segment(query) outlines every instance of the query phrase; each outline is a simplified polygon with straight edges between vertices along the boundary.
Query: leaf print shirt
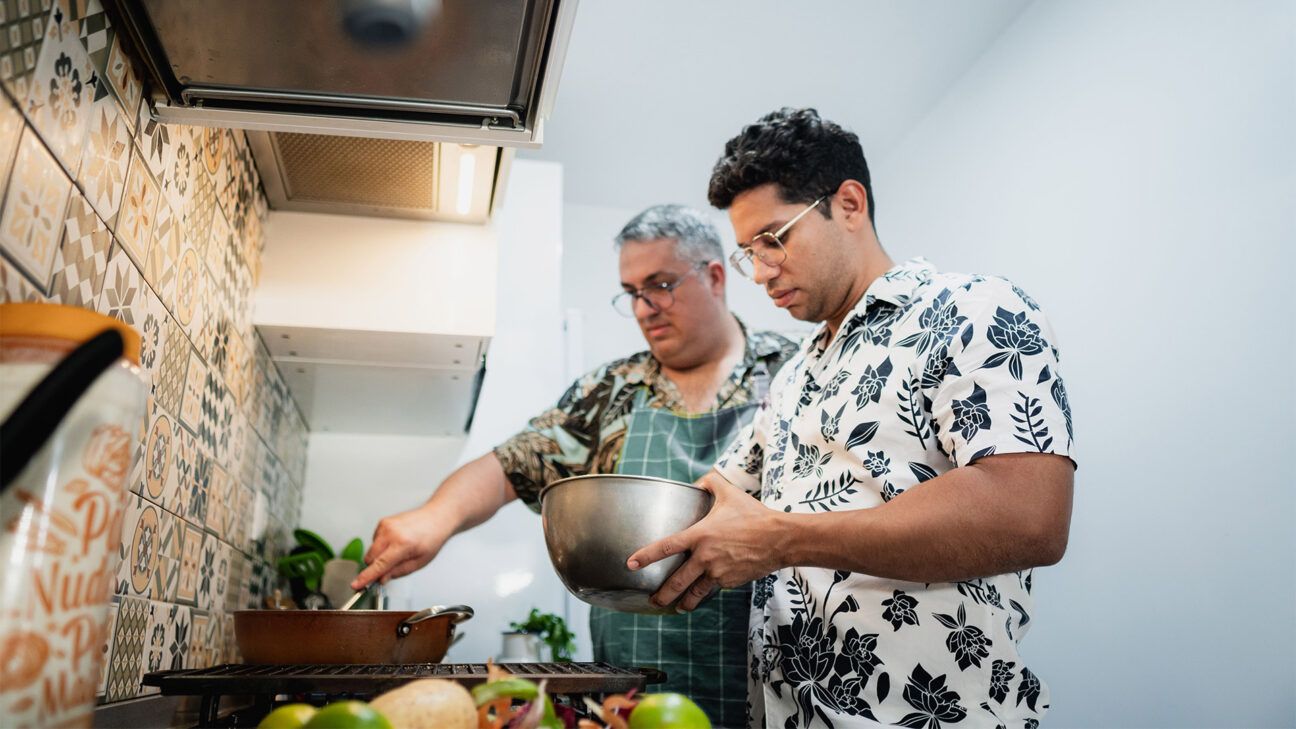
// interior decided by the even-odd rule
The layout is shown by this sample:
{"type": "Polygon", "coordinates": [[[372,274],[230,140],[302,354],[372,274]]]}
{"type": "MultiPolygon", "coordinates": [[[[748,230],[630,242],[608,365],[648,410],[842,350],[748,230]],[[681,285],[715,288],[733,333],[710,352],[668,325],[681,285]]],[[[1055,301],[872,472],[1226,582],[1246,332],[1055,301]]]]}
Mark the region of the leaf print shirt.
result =
{"type": "MultiPolygon", "coordinates": [[[[768,400],[715,466],[724,478],[760,497],[768,507],[802,514],[878,507],[916,484],[995,453],[1050,453],[1074,457],[1071,417],[1052,328],[1036,303],[1008,281],[996,277],[939,273],[921,258],[898,265],[874,282],[831,340],[825,325],[805,341],[774,380],[768,400]]],[[[929,729],[944,727],[1035,727],[1049,706],[1048,690],[1016,651],[1031,622],[1031,571],[942,584],[911,583],[828,569],[798,567],[781,570],[757,582],[749,637],[753,725],[782,729],[890,725],[929,729]]]]}
{"type": "MultiPolygon", "coordinates": [[[[533,510],[539,512],[539,493],[551,482],[571,476],[615,472],[638,388],[647,388],[649,394],[645,407],[684,411],[683,397],[648,350],[600,366],[575,382],[552,408],[529,420],[528,426],[493,450],[519,499],[533,510]]],[[[796,350],[796,343],[776,333],[762,331],[750,332],[739,320],[746,342],[744,356],[717,393],[716,406],[735,407],[756,401],[753,390],[755,365],[760,362],[769,373],[775,373],[796,350]]]]}

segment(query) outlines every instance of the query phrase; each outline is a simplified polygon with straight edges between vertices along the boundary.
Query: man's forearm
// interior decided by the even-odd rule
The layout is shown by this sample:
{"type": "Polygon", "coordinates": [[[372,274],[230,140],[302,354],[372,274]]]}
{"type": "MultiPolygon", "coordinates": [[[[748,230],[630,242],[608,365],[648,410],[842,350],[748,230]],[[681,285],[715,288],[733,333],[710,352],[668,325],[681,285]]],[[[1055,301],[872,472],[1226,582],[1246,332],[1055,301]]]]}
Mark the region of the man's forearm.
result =
{"type": "Polygon", "coordinates": [[[1032,456],[995,456],[915,486],[889,502],[874,508],[827,514],[779,514],[777,534],[772,536],[782,564],[847,570],[885,578],[925,583],[955,581],[1009,572],[1058,562],[1065,549],[1071,509],[1071,463],[1062,457],[1032,456]]]}
{"type": "Polygon", "coordinates": [[[463,465],[446,478],[421,509],[439,515],[439,521],[448,529],[447,538],[483,523],[509,502],[517,498],[515,492],[494,452],[490,452],[463,465]]]}

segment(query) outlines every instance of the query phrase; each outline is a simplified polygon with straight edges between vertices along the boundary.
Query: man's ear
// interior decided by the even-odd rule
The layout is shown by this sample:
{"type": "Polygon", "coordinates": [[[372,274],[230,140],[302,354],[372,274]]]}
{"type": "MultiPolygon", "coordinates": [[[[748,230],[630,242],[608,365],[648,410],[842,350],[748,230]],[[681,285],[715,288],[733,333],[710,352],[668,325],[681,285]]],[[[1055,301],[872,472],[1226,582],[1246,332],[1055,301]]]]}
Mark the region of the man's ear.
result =
{"type": "Polygon", "coordinates": [[[862,228],[871,225],[867,191],[861,183],[852,179],[846,179],[839,187],[836,193],[830,202],[841,216],[844,225],[848,231],[853,233],[862,228]]]}
{"type": "Polygon", "coordinates": [[[727,273],[724,263],[720,261],[708,261],[705,274],[707,283],[713,293],[723,296],[725,288],[727,273]]]}

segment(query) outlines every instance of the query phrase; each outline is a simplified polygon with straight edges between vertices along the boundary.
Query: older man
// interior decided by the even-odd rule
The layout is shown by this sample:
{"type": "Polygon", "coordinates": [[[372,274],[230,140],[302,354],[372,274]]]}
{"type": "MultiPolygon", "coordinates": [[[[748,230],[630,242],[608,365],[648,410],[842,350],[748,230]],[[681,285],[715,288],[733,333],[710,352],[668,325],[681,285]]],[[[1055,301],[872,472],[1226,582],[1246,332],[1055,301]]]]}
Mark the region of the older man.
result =
{"type": "MultiPolygon", "coordinates": [[[[579,379],[551,409],[535,417],[524,431],[450,475],[422,507],[381,520],[355,587],[411,573],[429,562],[452,535],[482,523],[516,497],[537,511],[542,487],[560,478],[593,473],[637,474],[692,481],[701,476],[752,416],[773,375],[796,346],[777,334],[748,332],[726,307],[724,257],[716,230],[699,212],[675,205],[652,206],[629,222],[617,237],[622,292],[612,300],[618,311],[637,320],[649,350],[605,365],[579,379]]],[[[591,627],[595,659],[618,665],[657,667],[669,676],[664,689],[683,692],[698,702],[718,726],[738,726],[744,721],[748,693],[744,673],[750,585],[735,586],[691,614],[657,617],[592,608],[591,627]]]]}
{"type": "Polygon", "coordinates": [[[851,727],[881,724],[911,727],[1034,727],[1050,704],[1047,690],[1017,652],[1030,621],[1032,567],[1056,563],[1066,550],[1074,471],[1071,417],[1053,333],[1040,307],[1020,289],[1002,278],[938,272],[921,258],[895,265],[877,241],[870,175],[857,137],[809,109],[783,109],[754,123],[729,142],[710,179],[710,201],[729,213],[741,247],[731,261],[796,318],[822,323],[773,382],[769,401],[701,483],[718,497],[710,514],[697,525],[631,555],[630,569],[691,549],[692,553],[655,598],[667,604],[683,593],[686,609],[715,587],[756,581],[751,636],[751,671],[766,713],[752,723],[769,727],[851,727]],[[760,502],[743,492],[760,489],[760,502]]]}

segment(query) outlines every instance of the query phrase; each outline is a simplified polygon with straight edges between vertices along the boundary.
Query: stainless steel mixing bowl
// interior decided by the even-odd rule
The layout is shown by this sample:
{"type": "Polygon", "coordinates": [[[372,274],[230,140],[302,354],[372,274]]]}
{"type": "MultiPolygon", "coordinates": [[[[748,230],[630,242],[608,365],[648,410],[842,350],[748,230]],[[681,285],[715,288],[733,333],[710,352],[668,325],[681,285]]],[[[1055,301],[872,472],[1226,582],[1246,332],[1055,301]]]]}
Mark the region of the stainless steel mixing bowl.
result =
{"type": "Polygon", "coordinates": [[[553,566],[568,590],[587,603],[620,611],[650,614],[674,614],[674,607],[661,608],[650,602],[650,597],[685,560],[685,555],[675,555],[632,573],[625,564],[631,554],[654,541],[687,528],[707,514],[714,498],[706,491],[689,484],[652,477],[607,474],[573,477],[554,482],[541,493],[541,512],[544,535],[553,566]]]}

